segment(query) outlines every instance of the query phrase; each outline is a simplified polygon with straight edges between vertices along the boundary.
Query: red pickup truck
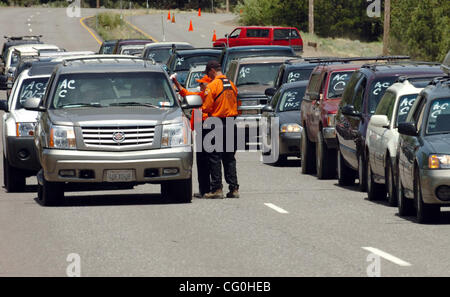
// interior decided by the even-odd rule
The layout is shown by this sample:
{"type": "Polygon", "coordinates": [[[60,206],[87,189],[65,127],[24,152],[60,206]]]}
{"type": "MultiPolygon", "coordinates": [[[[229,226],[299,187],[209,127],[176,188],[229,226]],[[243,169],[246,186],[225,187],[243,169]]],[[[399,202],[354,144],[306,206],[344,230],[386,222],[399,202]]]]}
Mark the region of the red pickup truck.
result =
{"type": "Polygon", "coordinates": [[[294,27],[274,27],[244,26],[242,27],[238,27],[229,34],[225,34],[225,38],[218,39],[213,43],[213,47],[230,47],[241,46],[264,45],[271,45],[290,46],[297,52],[303,52],[303,42],[299,30],[294,27]]]}

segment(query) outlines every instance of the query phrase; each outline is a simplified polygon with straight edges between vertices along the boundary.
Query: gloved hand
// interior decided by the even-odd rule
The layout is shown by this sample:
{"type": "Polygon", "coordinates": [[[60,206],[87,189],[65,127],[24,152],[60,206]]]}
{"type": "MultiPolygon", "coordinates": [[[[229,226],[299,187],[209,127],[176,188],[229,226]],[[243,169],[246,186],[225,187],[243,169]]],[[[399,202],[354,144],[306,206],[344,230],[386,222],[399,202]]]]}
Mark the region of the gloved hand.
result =
{"type": "Polygon", "coordinates": [[[170,79],[173,81],[177,79],[177,74],[175,73],[171,75],[170,74],[170,79]]]}

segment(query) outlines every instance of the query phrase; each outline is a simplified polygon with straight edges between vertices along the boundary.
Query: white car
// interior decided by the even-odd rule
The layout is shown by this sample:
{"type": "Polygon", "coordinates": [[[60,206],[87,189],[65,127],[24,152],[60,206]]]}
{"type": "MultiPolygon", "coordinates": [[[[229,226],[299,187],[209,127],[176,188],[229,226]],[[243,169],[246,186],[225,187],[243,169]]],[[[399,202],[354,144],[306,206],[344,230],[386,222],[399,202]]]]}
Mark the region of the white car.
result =
{"type": "Polygon", "coordinates": [[[34,129],[38,112],[25,110],[22,105],[27,98],[37,97],[41,98],[45,91],[48,81],[53,69],[48,62],[45,67],[34,67],[24,70],[18,77],[14,84],[10,95],[7,101],[2,101],[0,105],[1,109],[5,111],[3,115],[3,131],[2,135],[3,149],[3,171],[5,189],[9,192],[18,192],[25,190],[26,177],[31,176],[36,174],[40,168],[39,161],[35,152],[34,135],[34,129]]]}
{"type": "Polygon", "coordinates": [[[197,83],[197,79],[201,79],[205,74],[204,72],[206,67],[206,65],[199,65],[191,67],[191,68],[187,77],[185,84],[186,89],[191,92],[200,92],[200,87],[198,81],[197,83]]]}
{"type": "Polygon", "coordinates": [[[421,90],[431,81],[432,77],[417,77],[408,79],[403,77],[396,83],[389,87],[386,91],[368,125],[366,138],[367,174],[368,185],[367,190],[369,200],[386,199],[386,192],[389,205],[396,206],[397,202],[395,181],[396,171],[396,157],[399,135],[397,127],[399,123],[404,122],[412,106],[421,90]]]}

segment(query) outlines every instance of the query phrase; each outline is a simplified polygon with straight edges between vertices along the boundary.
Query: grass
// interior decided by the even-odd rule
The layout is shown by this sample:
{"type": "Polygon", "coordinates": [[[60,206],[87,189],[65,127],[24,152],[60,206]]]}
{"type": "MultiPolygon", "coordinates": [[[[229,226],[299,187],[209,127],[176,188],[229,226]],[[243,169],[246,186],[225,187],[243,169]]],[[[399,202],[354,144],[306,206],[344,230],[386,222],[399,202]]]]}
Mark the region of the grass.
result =
{"type": "Polygon", "coordinates": [[[125,21],[121,19],[120,14],[107,12],[97,14],[97,17],[93,17],[86,20],[86,25],[95,30],[98,34],[103,40],[118,39],[127,39],[131,38],[144,39],[147,38],[141,34],[128,25],[125,21]]]}

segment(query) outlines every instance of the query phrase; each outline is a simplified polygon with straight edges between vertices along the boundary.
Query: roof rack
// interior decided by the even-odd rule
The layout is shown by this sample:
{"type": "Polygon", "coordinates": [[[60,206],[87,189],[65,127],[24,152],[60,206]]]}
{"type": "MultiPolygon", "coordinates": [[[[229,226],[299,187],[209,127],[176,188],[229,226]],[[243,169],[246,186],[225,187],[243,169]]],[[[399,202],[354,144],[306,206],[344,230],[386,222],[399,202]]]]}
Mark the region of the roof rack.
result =
{"type": "Polygon", "coordinates": [[[424,75],[402,75],[397,78],[396,82],[402,83],[406,81],[412,81],[425,80],[429,80],[431,81],[435,79],[439,79],[443,77],[441,76],[439,76],[427,74],[422,74],[424,75]]]}
{"type": "Polygon", "coordinates": [[[194,47],[195,48],[181,49],[182,48],[178,49],[179,48],[175,49],[178,51],[193,50],[221,50],[224,48],[220,47],[221,48],[213,47],[202,47],[198,48],[194,47]]]}
{"type": "Polygon", "coordinates": [[[406,60],[411,58],[408,56],[374,56],[372,57],[357,57],[343,58],[329,57],[325,57],[309,58],[305,57],[304,60],[307,61],[311,63],[320,63],[327,62],[325,63],[336,62],[341,62],[346,63],[356,61],[372,61],[370,60],[379,61],[387,61],[402,60],[406,60]]]}
{"type": "Polygon", "coordinates": [[[67,62],[78,61],[97,60],[117,60],[121,59],[136,60],[140,60],[144,61],[143,57],[139,57],[124,55],[98,55],[96,56],[92,56],[69,58],[63,60],[63,65],[66,66],[67,62]]]}
{"type": "Polygon", "coordinates": [[[43,37],[43,35],[33,35],[17,36],[6,36],[5,34],[4,38],[10,40],[17,40],[34,39],[39,39],[43,37]]]}

